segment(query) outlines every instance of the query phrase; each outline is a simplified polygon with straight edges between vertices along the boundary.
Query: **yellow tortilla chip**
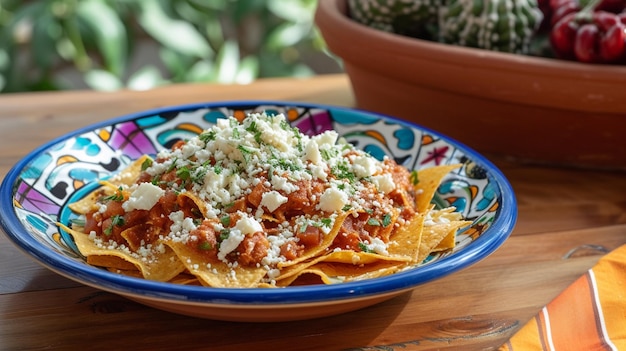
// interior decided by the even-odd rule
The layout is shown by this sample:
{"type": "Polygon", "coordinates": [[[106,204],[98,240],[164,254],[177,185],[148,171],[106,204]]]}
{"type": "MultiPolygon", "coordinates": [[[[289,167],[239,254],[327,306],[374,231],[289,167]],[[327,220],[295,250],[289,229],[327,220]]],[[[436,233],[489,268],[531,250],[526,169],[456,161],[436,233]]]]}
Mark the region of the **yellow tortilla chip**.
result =
{"type": "Polygon", "coordinates": [[[217,259],[209,260],[204,256],[180,241],[176,242],[169,240],[163,242],[173,250],[183,263],[188,271],[199,279],[202,284],[211,287],[227,287],[225,288],[239,287],[244,288],[257,287],[268,271],[262,267],[245,267],[237,265],[233,266],[217,259]]]}
{"type": "Polygon", "coordinates": [[[131,186],[135,183],[137,179],[137,175],[140,174],[146,162],[151,163],[152,161],[151,157],[147,155],[144,155],[134,161],[121,171],[110,178],[109,178],[108,182],[116,186],[123,185],[131,186]]]}
{"type": "Polygon", "coordinates": [[[448,236],[456,237],[456,232],[460,229],[470,224],[470,221],[458,220],[456,218],[460,218],[460,214],[453,212],[454,208],[450,207],[442,210],[433,210],[431,213],[432,220],[427,221],[427,224],[425,224],[422,232],[422,240],[418,255],[417,262],[421,262],[448,236]]]}
{"type": "Polygon", "coordinates": [[[123,185],[130,186],[135,183],[138,174],[140,174],[144,163],[152,160],[149,156],[145,155],[134,161],[129,165],[118,173],[107,180],[98,182],[103,185],[80,200],[68,205],[69,208],[76,213],[83,214],[90,212],[98,197],[112,195],[117,191],[119,186],[123,185]]]}
{"type": "Polygon", "coordinates": [[[378,277],[390,274],[397,271],[402,267],[406,266],[408,262],[404,261],[378,260],[369,264],[355,265],[350,263],[330,262],[319,262],[292,275],[286,279],[277,281],[277,286],[287,286],[292,285],[296,280],[300,280],[302,276],[313,274],[318,276],[324,284],[332,284],[355,280],[364,279],[367,277],[378,277]]]}
{"type": "Polygon", "coordinates": [[[415,187],[417,192],[416,207],[417,212],[422,213],[427,211],[431,204],[432,199],[443,178],[450,172],[455,169],[461,167],[461,164],[453,164],[451,165],[445,165],[437,166],[421,169],[418,172],[418,181],[415,187]]]}
{"type": "Polygon", "coordinates": [[[142,275],[134,264],[122,258],[108,254],[106,255],[97,255],[93,254],[88,256],[87,256],[86,260],[88,264],[101,267],[105,267],[110,268],[114,270],[126,271],[130,271],[132,270],[136,271],[138,275],[142,275]]]}
{"type": "Polygon", "coordinates": [[[396,233],[391,238],[388,247],[388,252],[393,255],[410,257],[413,262],[416,262],[419,255],[420,246],[422,241],[422,236],[424,217],[422,214],[416,214],[401,227],[397,229],[396,233]]]}
{"type": "Polygon", "coordinates": [[[313,257],[317,256],[322,253],[331,245],[338,234],[343,222],[347,216],[352,214],[352,212],[343,212],[338,214],[335,220],[333,227],[329,233],[325,235],[323,240],[318,247],[312,247],[307,250],[299,257],[294,260],[279,263],[277,266],[280,269],[294,265],[307,260],[313,257]]]}
{"type": "Polygon", "coordinates": [[[464,221],[462,216],[459,212],[454,212],[454,208],[447,208],[449,209],[444,209],[435,213],[435,215],[439,214],[443,218],[451,222],[456,222],[460,225],[455,230],[451,230],[439,243],[433,250],[436,251],[442,251],[454,248],[456,245],[456,235],[457,231],[467,225],[472,223],[469,221],[464,221]]]}
{"type": "Polygon", "coordinates": [[[164,246],[162,250],[155,252],[153,256],[141,257],[137,254],[133,254],[126,250],[120,250],[113,248],[109,248],[100,246],[96,243],[86,234],[76,230],[67,227],[59,223],[60,227],[71,235],[79,251],[86,257],[95,256],[113,256],[126,261],[132,264],[141,272],[142,276],[146,279],[158,281],[168,281],[183,271],[185,267],[170,248],[164,246]]]}

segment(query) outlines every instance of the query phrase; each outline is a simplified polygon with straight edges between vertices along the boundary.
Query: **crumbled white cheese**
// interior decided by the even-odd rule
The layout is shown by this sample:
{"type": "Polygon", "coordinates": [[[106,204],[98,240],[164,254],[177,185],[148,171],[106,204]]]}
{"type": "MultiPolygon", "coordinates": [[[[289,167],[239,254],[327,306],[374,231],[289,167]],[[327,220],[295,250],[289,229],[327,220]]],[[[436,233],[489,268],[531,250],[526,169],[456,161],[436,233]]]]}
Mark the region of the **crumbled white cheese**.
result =
{"type": "Polygon", "coordinates": [[[341,211],[348,202],[348,194],[335,188],[327,188],[321,196],[319,204],[319,209],[323,211],[330,212],[341,211]]]}
{"type": "Polygon", "coordinates": [[[252,234],[258,232],[263,231],[261,224],[255,219],[246,215],[245,215],[236,222],[235,228],[239,231],[244,235],[248,234],[252,234]]]}
{"type": "Polygon", "coordinates": [[[324,147],[331,147],[336,144],[338,137],[337,131],[329,130],[317,135],[312,137],[311,139],[315,141],[320,149],[324,147]]]}
{"type": "Polygon", "coordinates": [[[386,194],[389,193],[395,189],[395,184],[390,173],[386,173],[385,174],[373,176],[372,181],[376,186],[378,190],[386,194]]]}
{"type": "Polygon", "coordinates": [[[370,245],[367,245],[368,249],[373,251],[378,254],[384,255],[388,255],[387,246],[381,239],[377,238],[373,238],[369,244],[370,245]]]}
{"type": "Polygon", "coordinates": [[[281,205],[287,202],[288,198],[282,195],[278,192],[273,190],[263,194],[262,199],[260,205],[264,206],[268,209],[270,213],[275,211],[281,205]]]}
{"type": "Polygon", "coordinates": [[[227,255],[235,250],[244,239],[245,235],[241,231],[237,229],[231,229],[227,238],[226,238],[220,243],[219,250],[217,257],[221,260],[225,260],[227,255]]]}
{"type": "Polygon", "coordinates": [[[313,140],[312,139],[307,142],[305,149],[305,155],[304,160],[309,161],[315,165],[321,164],[322,160],[322,159],[318,144],[313,140]]]}
{"type": "Polygon", "coordinates": [[[152,208],[159,200],[163,196],[165,192],[164,190],[150,183],[140,183],[137,187],[131,194],[128,200],[123,203],[122,206],[125,211],[131,211],[135,209],[140,210],[148,210],[152,208]]]}
{"type": "Polygon", "coordinates": [[[378,167],[375,159],[368,155],[360,155],[353,158],[353,167],[354,171],[357,176],[362,178],[372,176],[376,172],[380,170],[380,167],[378,167]]]}

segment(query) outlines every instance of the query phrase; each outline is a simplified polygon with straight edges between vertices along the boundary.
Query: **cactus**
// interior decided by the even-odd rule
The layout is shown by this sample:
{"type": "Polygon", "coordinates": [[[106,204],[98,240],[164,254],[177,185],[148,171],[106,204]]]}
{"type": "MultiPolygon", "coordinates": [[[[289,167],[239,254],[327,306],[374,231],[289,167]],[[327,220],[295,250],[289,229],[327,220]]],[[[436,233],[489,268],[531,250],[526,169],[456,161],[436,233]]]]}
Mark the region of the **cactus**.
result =
{"type": "Polygon", "coordinates": [[[537,0],[349,0],[350,15],[355,20],[365,25],[395,33],[445,43],[505,52],[527,54],[530,49],[530,41],[541,22],[543,16],[538,7],[537,0]]]}
{"type": "Polygon", "coordinates": [[[436,40],[437,36],[437,24],[438,10],[443,0],[348,0],[348,4],[351,18],[363,24],[380,30],[423,39],[436,40]]]}

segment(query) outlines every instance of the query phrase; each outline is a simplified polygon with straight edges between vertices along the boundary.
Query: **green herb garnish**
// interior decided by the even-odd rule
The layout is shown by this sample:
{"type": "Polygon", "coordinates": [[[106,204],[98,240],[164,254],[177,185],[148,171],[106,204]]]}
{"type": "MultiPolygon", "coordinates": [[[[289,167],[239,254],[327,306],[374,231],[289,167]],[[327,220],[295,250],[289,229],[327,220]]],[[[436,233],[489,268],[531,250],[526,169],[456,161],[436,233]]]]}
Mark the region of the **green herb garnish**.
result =
{"type": "Polygon", "coordinates": [[[119,215],[115,215],[111,217],[111,225],[104,229],[104,234],[108,236],[112,234],[113,227],[116,226],[120,227],[124,226],[125,222],[125,220],[123,216],[119,215]]]}
{"type": "Polygon", "coordinates": [[[413,185],[417,185],[419,183],[418,172],[417,170],[412,170],[410,174],[410,180],[413,185]]]}
{"type": "Polygon", "coordinates": [[[363,252],[370,253],[374,253],[374,251],[368,247],[365,243],[361,242],[359,242],[358,246],[361,251],[363,252]]]}
{"type": "Polygon", "coordinates": [[[124,189],[120,186],[114,194],[107,196],[102,198],[102,201],[115,201],[120,202],[124,200],[124,196],[122,192],[123,190],[124,189]]]}
{"type": "Polygon", "coordinates": [[[380,226],[381,224],[379,220],[371,217],[371,218],[368,219],[367,224],[373,226],[380,226]]]}
{"type": "Polygon", "coordinates": [[[390,225],[391,223],[392,218],[390,214],[385,214],[383,217],[382,223],[383,227],[386,227],[390,225]]]}

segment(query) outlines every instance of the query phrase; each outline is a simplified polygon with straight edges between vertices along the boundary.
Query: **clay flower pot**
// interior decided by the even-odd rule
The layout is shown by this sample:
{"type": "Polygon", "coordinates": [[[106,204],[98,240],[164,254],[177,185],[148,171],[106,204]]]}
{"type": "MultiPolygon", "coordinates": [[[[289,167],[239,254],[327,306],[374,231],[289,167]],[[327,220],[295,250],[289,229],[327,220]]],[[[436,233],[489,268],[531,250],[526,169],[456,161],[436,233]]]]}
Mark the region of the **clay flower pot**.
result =
{"type": "Polygon", "coordinates": [[[583,167],[626,169],[626,66],[595,65],[520,55],[449,45],[392,34],[361,25],[349,18],[346,0],[320,0],[316,12],[315,19],[330,51],[341,58],[355,94],[357,107],[403,118],[444,133],[486,154],[503,155],[526,161],[583,167]]]}

